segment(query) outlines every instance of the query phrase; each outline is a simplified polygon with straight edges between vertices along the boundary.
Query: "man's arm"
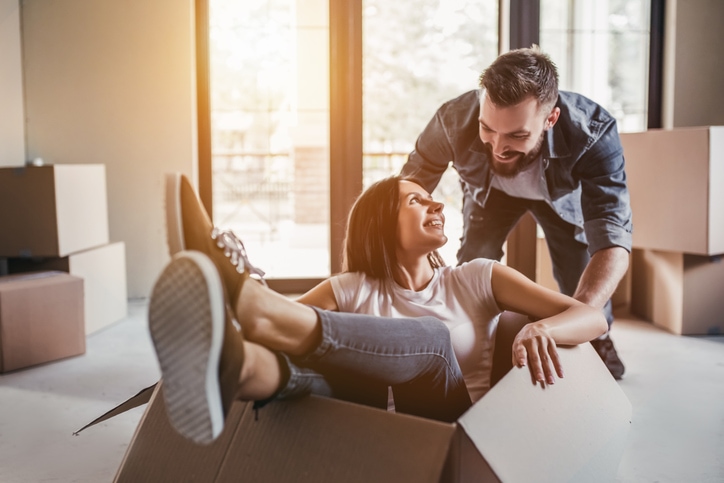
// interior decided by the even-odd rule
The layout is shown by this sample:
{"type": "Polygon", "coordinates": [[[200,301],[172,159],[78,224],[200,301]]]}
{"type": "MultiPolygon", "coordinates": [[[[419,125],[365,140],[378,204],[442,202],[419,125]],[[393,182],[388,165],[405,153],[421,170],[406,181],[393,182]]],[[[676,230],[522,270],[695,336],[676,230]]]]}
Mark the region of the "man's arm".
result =
{"type": "Polygon", "coordinates": [[[628,269],[629,263],[629,252],[621,247],[615,246],[602,249],[594,253],[581,277],[573,298],[596,308],[602,308],[610,298],[628,269]]]}
{"type": "Polygon", "coordinates": [[[602,308],[610,298],[628,269],[629,263],[629,254],[632,244],[632,217],[629,196],[624,168],[625,163],[621,144],[615,121],[612,120],[599,139],[578,163],[576,170],[582,185],[581,203],[585,230],[591,253],[591,259],[581,276],[573,298],[596,308],[602,308]]]}
{"type": "Polygon", "coordinates": [[[443,125],[439,110],[417,139],[414,150],[408,155],[408,160],[401,170],[401,175],[413,178],[421,184],[428,192],[432,193],[438,184],[449,164],[453,159],[453,151],[443,125]]]}

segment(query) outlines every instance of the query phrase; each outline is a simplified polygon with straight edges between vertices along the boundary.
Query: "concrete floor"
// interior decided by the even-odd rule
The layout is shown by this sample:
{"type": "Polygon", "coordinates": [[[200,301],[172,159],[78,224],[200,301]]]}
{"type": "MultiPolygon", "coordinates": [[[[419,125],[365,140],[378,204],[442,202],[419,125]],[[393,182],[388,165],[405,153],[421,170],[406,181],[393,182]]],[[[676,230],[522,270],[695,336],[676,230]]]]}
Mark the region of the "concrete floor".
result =
{"type": "MultiPolygon", "coordinates": [[[[88,337],[85,355],[0,376],[0,481],[5,483],[24,482],[111,482],[145,408],[137,408],[73,436],[73,432],[143,388],[157,381],[159,374],[146,325],[146,304],[130,303],[128,317],[88,337]]],[[[612,336],[627,367],[625,379],[619,383],[633,405],[633,421],[626,449],[619,468],[617,482],[724,482],[724,337],[685,337],[675,336],[630,317],[620,317],[614,325],[612,336]]]]}

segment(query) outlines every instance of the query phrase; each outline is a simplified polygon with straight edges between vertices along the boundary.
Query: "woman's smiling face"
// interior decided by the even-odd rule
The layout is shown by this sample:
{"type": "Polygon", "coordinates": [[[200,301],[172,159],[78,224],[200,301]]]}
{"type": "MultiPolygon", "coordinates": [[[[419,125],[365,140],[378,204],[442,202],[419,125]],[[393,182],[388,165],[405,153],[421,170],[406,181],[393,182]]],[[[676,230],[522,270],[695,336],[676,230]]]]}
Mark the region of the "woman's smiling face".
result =
{"type": "Polygon", "coordinates": [[[444,245],[447,241],[444,231],[445,218],[443,214],[444,205],[433,200],[430,194],[415,182],[400,179],[399,183],[400,203],[397,226],[397,246],[403,252],[418,255],[426,255],[444,245]]]}

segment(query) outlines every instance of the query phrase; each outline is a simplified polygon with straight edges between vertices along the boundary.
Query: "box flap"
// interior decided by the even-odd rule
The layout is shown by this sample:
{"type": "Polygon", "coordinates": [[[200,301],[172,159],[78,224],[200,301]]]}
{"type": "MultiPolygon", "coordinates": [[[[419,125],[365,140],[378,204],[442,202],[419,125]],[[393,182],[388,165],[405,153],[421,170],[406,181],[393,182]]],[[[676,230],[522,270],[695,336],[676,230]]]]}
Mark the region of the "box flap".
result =
{"type": "Polygon", "coordinates": [[[117,406],[92,421],[73,433],[75,435],[77,435],[84,430],[99,423],[104,421],[149,402],[157,384],[152,385],[143,389],[133,396],[117,406]]]}
{"type": "Polygon", "coordinates": [[[614,481],[630,424],[632,412],[631,404],[590,344],[567,348],[559,347],[559,353],[563,366],[565,377],[552,386],[533,386],[528,368],[514,368],[458,421],[500,480],[508,482],[527,481],[563,482],[584,476],[586,481],[614,481]]]}
{"type": "Polygon", "coordinates": [[[217,481],[226,482],[236,481],[303,482],[384,482],[397,483],[401,481],[438,482],[443,468],[455,425],[409,416],[327,398],[312,396],[298,400],[274,402],[260,410],[256,421],[252,412],[246,412],[242,418],[217,481]]]}
{"type": "Polygon", "coordinates": [[[487,462],[479,452],[463,429],[457,425],[457,430],[454,434],[450,449],[440,482],[443,483],[466,483],[477,482],[496,483],[500,481],[492,470],[487,462]]]}
{"type": "MultiPolygon", "coordinates": [[[[205,446],[195,444],[185,439],[173,429],[166,414],[164,401],[161,393],[162,383],[158,383],[116,475],[115,482],[139,483],[178,482],[186,481],[201,482],[214,482],[242,413],[252,408],[250,404],[238,402],[233,405],[227,418],[225,430],[212,444],[205,446]]],[[[253,481],[238,477],[235,481],[253,481]]]]}

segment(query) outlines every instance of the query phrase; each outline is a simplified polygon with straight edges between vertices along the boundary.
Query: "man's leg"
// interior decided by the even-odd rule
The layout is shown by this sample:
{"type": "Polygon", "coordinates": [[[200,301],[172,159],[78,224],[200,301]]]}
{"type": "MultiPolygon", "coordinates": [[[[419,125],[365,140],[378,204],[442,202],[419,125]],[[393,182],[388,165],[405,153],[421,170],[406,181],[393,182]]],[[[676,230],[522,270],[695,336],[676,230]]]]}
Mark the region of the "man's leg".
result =
{"type": "Polygon", "coordinates": [[[520,218],[528,209],[528,201],[511,197],[492,188],[484,208],[479,205],[467,193],[463,198],[463,219],[464,225],[460,248],[457,254],[458,265],[477,258],[484,258],[500,260],[504,253],[502,247],[508,235],[520,218]]]}
{"type": "MultiPolygon", "coordinates": [[[[587,244],[580,242],[574,238],[576,227],[560,219],[550,206],[542,202],[535,202],[531,209],[537,221],[543,229],[551,258],[554,276],[562,293],[572,296],[575,292],[582,274],[590,260],[587,244]]],[[[625,368],[617,353],[608,333],[601,337],[591,342],[594,347],[614,377],[619,380],[623,375],[625,368]]],[[[610,328],[613,322],[612,305],[611,300],[608,300],[602,309],[610,328]]]]}

